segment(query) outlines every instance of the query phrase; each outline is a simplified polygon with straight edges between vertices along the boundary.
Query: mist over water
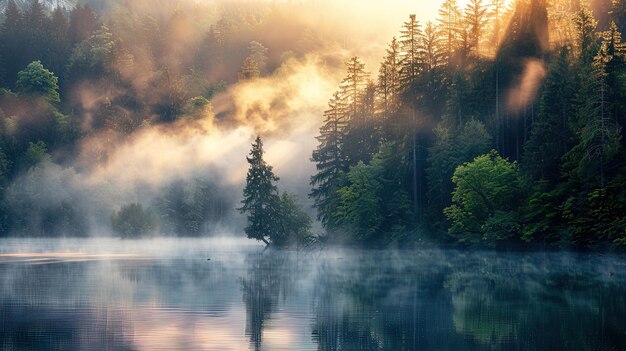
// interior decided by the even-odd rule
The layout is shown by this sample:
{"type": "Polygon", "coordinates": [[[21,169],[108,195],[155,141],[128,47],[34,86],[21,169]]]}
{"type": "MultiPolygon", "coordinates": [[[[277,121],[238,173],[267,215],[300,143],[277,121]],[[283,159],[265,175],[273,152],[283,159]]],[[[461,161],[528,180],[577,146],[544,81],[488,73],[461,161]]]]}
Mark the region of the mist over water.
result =
{"type": "Polygon", "coordinates": [[[467,252],[454,250],[380,250],[330,249],[308,252],[263,250],[262,246],[250,241],[227,239],[165,239],[143,240],[91,239],[3,239],[0,245],[0,337],[2,349],[149,350],[162,349],[243,350],[461,350],[553,350],[565,346],[571,350],[619,350],[626,344],[626,324],[621,317],[626,313],[626,261],[622,256],[595,254],[467,252]]]}

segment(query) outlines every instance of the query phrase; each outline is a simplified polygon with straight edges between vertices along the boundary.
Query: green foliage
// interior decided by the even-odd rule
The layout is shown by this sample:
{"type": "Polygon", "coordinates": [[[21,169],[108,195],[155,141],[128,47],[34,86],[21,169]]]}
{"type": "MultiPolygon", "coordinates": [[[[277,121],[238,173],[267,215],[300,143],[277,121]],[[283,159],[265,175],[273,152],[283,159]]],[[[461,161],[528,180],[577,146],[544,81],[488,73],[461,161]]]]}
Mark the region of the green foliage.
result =
{"type": "Polygon", "coordinates": [[[35,143],[29,142],[28,148],[24,157],[25,161],[28,166],[35,166],[41,162],[50,160],[50,156],[48,152],[46,144],[42,141],[38,141],[35,143]]]}
{"type": "Polygon", "coordinates": [[[125,238],[133,238],[140,237],[152,231],[156,228],[156,217],[150,210],[144,210],[142,204],[138,203],[131,203],[121,207],[119,211],[114,211],[111,216],[111,224],[114,231],[119,235],[125,238]]]}
{"type": "Polygon", "coordinates": [[[361,162],[351,169],[347,176],[349,185],[338,190],[340,201],[336,214],[338,224],[353,234],[355,240],[370,243],[387,243],[405,233],[412,221],[410,201],[403,182],[402,164],[403,160],[402,153],[398,152],[401,146],[396,143],[384,144],[380,152],[375,155],[369,166],[361,162]]]}
{"type": "Polygon", "coordinates": [[[500,242],[508,240],[513,241],[518,237],[521,229],[520,221],[516,211],[504,211],[496,210],[484,223],[481,228],[482,232],[484,233],[482,239],[491,245],[500,242]]]}
{"type": "Polygon", "coordinates": [[[626,210],[626,177],[621,173],[602,188],[594,189],[587,194],[576,197],[572,196],[567,199],[562,206],[563,216],[568,222],[568,229],[571,233],[571,241],[574,246],[592,248],[600,245],[615,244],[622,245],[626,244],[626,218],[623,214],[626,210]]]}
{"type": "Polygon", "coordinates": [[[469,161],[489,150],[491,138],[481,121],[471,120],[462,127],[459,134],[454,134],[444,127],[440,126],[435,129],[436,140],[429,150],[427,174],[429,203],[428,216],[431,220],[431,225],[435,226],[443,220],[443,209],[449,206],[451,200],[450,195],[453,189],[452,177],[457,166],[469,161]]]}
{"type": "Polygon", "coordinates": [[[305,213],[297,201],[297,195],[286,192],[283,192],[280,198],[278,209],[279,230],[271,237],[272,244],[281,247],[293,246],[302,247],[307,245],[312,242],[313,236],[311,231],[312,225],[312,220],[309,215],[305,213]]]}
{"type": "Polygon", "coordinates": [[[353,232],[356,239],[363,241],[372,240],[373,235],[378,233],[378,225],[381,221],[380,213],[378,212],[379,202],[378,194],[381,188],[381,183],[372,175],[372,169],[360,161],[356,166],[352,168],[348,174],[349,186],[339,189],[338,191],[341,201],[336,214],[339,224],[346,226],[353,232]]]}
{"type": "Polygon", "coordinates": [[[106,26],[102,26],[101,28],[88,38],[76,45],[69,59],[68,68],[69,75],[75,78],[88,74],[92,76],[97,76],[105,73],[111,61],[115,45],[112,34],[106,26]]]}
{"type": "Polygon", "coordinates": [[[487,154],[476,158],[472,161],[459,166],[454,173],[452,180],[456,187],[453,192],[452,205],[444,210],[445,214],[452,224],[448,232],[461,243],[477,244],[483,241],[491,244],[510,237],[503,232],[509,229],[517,229],[517,216],[512,212],[517,211],[521,200],[522,190],[521,178],[516,163],[512,163],[501,157],[495,150],[487,154]]]}
{"type": "Polygon", "coordinates": [[[607,100],[609,88],[606,83],[606,53],[602,49],[592,63],[587,65],[583,65],[581,74],[583,79],[576,100],[578,109],[574,120],[570,122],[570,126],[573,130],[577,142],[565,156],[565,168],[569,171],[571,176],[586,182],[590,185],[597,183],[603,188],[605,181],[605,169],[607,165],[617,154],[620,148],[621,134],[621,126],[616,123],[616,119],[612,114],[613,110],[607,100]]]}
{"type": "Polygon", "coordinates": [[[560,175],[561,158],[565,155],[571,146],[571,133],[568,127],[568,119],[574,113],[571,102],[574,98],[575,88],[569,61],[570,55],[567,49],[562,48],[550,66],[547,78],[543,86],[543,90],[540,99],[540,107],[539,114],[532,126],[531,136],[524,146],[525,150],[522,166],[526,174],[535,179],[542,179],[552,181],[557,181],[560,175]]]}
{"type": "Polygon", "coordinates": [[[576,34],[576,44],[581,61],[586,62],[590,62],[596,50],[596,42],[594,36],[594,32],[597,26],[597,22],[588,6],[583,4],[573,18],[576,34]]]}
{"type": "Polygon", "coordinates": [[[30,96],[40,96],[51,102],[60,102],[58,79],[53,73],[45,68],[40,61],[35,61],[31,63],[23,70],[18,73],[18,79],[16,83],[16,89],[19,94],[30,96]]]}
{"type": "Polygon", "coordinates": [[[533,187],[530,195],[525,205],[522,209],[522,217],[524,224],[521,239],[526,242],[555,243],[566,237],[564,234],[564,222],[561,209],[561,205],[565,200],[567,193],[562,185],[552,189],[550,182],[545,181],[537,181],[533,187]]]}

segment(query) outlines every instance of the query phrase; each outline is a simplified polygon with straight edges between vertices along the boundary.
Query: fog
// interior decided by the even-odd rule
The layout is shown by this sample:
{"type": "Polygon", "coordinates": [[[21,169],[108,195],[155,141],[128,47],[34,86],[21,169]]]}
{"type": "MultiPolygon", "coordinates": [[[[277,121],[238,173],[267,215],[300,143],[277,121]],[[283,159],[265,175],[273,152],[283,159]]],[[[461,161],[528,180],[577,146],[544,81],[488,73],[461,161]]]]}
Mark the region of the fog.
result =
{"type": "MultiPolygon", "coordinates": [[[[439,4],[400,0],[364,4],[357,0],[343,1],[138,1],[126,2],[111,0],[91,3],[118,39],[111,63],[98,79],[77,79],[63,92],[85,135],[70,155],[67,150],[55,150],[51,160],[24,174],[6,188],[9,206],[18,208],[33,200],[41,210],[63,203],[78,204],[79,211],[90,219],[84,227],[89,234],[107,235],[111,213],[125,204],[138,201],[149,208],[163,188],[178,181],[203,180],[214,187],[213,195],[232,209],[213,228],[221,230],[230,226],[235,233],[241,231],[243,219],[234,209],[238,206],[247,168],[246,157],[251,143],[257,135],[264,139],[267,160],[280,178],[279,189],[297,194],[306,211],[315,216],[308,197],[310,176],[315,170],[310,158],[328,100],[345,75],[345,62],[354,55],[362,58],[374,80],[388,44],[411,14],[415,13],[423,28],[426,21],[436,19],[439,4]],[[238,80],[237,75],[251,42],[261,43],[267,50],[267,60],[260,77],[250,80],[238,80]],[[172,121],[168,120],[168,105],[185,100],[184,113],[172,121]],[[211,89],[210,104],[194,105],[193,98],[205,94],[211,89]],[[116,121],[116,128],[106,127],[109,120],[116,121]]],[[[510,90],[507,108],[518,111],[534,99],[545,72],[540,61],[528,61],[522,74],[510,90]]],[[[22,221],[45,222],[43,215],[36,209],[22,221]]],[[[422,123],[419,128],[435,128],[432,124],[422,123]]]]}
{"type": "Polygon", "coordinates": [[[44,210],[65,203],[77,204],[80,214],[89,217],[86,227],[91,235],[107,235],[110,213],[126,203],[136,202],[150,206],[161,189],[174,181],[201,179],[217,187],[216,197],[224,198],[232,209],[216,227],[232,226],[232,232],[241,231],[242,218],[233,210],[238,204],[247,169],[246,156],[253,140],[258,134],[264,138],[267,160],[281,179],[279,189],[296,193],[308,212],[314,215],[308,197],[309,179],[315,168],[308,159],[316,145],[315,139],[328,99],[344,76],[344,62],[354,54],[362,57],[373,78],[388,43],[411,13],[417,13],[420,20],[434,19],[439,3],[427,4],[401,0],[363,4],[357,1],[187,1],[163,2],[145,1],[119,2],[112,0],[91,3],[124,46],[115,51],[112,64],[99,79],[77,80],[62,98],[69,99],[87,137],[81,139],[74,156],[65,155],[66,150],[56,150],[52,159],[23,175],[6,188],[8,203],[17,209],[35,201],[37,206],[23,221],[32,222],[36,228],[45,222],[44,210]],[[193,85],[193,78],[212,83],[227,82],[226,89],[213,97],[209,106],[190,110],[172,123],[151,123],[159,117],[159,104],[170,97],[177,84],[193,85]],[[238,82],[236,76],[241,63],[233,59],[241,56],[252,39],[267,47],[267,65],[260,78],[238,82]],[[229,49],[224,52],[225,57],[214,56],[205,44],[217,27],[222,35],[228,36],[229,49]],[[111,105],[113,119],[125,121],[134,131],[129,133],[102,127],[101,111],[111,105]],[[130,95],[144,106],[140,115],[126,107],[124,102],[130,95]],[[204,77],[190,78],[190,70],[199,63],[206,73],[204,77]],[[143,31],[139,25],[149,28],[158,22],[165,32],[143,31]]]}

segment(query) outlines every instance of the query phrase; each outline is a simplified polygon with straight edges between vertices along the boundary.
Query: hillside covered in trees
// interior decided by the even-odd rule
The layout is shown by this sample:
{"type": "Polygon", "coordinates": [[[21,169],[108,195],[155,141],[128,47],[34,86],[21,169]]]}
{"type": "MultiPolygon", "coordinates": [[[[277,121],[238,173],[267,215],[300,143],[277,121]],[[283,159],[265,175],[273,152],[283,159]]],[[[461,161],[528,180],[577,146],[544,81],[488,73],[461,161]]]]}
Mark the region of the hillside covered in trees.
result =
{"type": "Polygon", "coordinates": [[[348,61],[344,79],[330,100],[318,138],[319,144],[312,156],[318,172],[310,179],[319,219],[331,234],[376,244],[421,238],[473,245],[501,246],[527,244],[585,247],[623,245],[626,241],[626,183],[626,141],[622,136],[626,118],[626,48],[620,36],[624,26],[624,2],[614,1],[601,26],[585,1],[535,0],[519,1],[509,6],[500,1],[471,0],[463,9],[453,0],[443,2],[436,22],[419,23],[412,14],[389,45],[376,75],[372,75],[357,56],[348,61]]]}
{"type": "Polygon", "coordinates": [[[496,247],[531,246],[594,248],[626,246],[626,141],[622,136],[626,118],[626,47],[620,38],[626,24],[626,4],[618,0],[517,0],[470,0],[462,5],[453,0],[444,0],[431,22],[407,13],[396,37],[388,38],[387,49],[377,53],[378,66],[372,66],[362,39],[349,40],[360,30],[324,30],[299,15],[321,5],[294,3],[239,2],[225,3],[182,2],[161,8],[142,2],[105,2],[51,10],[37,0],[28,3],[8,1],[3,13],[0,41],[0,235],[84,235],[111,230],[127,238],[154,232],[196,236],[209,234],[224,226],[244,227],[234,210],[240,207],[243,172],[226,168],[235,155],[243,161],[253,137],[301,139],[308,131],[292,132],[310,118],[299,109],[316,110],[317,95],[330,100],[314,122],[316,149],[300,150],[314,165],[310,179],[279,178],[306,190],[310,198],[279,192],[269,179],[269,192],[308,230],[312,225],[297,203],[311,203],[321,227],[319,237],[331,242],[351,242],[379,246],[427,241],[496,247]],[[224,162],[223,171],[204,170],[204,162],[224,162]],[[180,154],[170,153],[172,139],[186,147],[180,154]],[[193,152],[205,158],[177,159],[193,152]],[[130,167],[140,176],[126,176],[130,167]],[[303,95],[292,92],[301,86],[303,95]]]}

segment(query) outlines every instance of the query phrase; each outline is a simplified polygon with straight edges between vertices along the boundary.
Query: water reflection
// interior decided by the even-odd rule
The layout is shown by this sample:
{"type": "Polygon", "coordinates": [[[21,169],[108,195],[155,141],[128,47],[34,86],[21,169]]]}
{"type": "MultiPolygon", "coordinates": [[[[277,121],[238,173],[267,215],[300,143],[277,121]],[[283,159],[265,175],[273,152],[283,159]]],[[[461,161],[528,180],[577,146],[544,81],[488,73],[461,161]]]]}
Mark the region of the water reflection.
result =
{"type": "Polygon", "coordinates": [[[242,350],[552,350],[626,350],[626,258],[617,256],[551,253],[525,254],[429,250],[409,251],[355,250],[330,250],[322,252],[263,252],[261,247],[205,240],[175,241],[100,242],[96,240],[67,243],[16,240],[0,242],[0,349],[152,350],[159,349],[242,350]]]}

